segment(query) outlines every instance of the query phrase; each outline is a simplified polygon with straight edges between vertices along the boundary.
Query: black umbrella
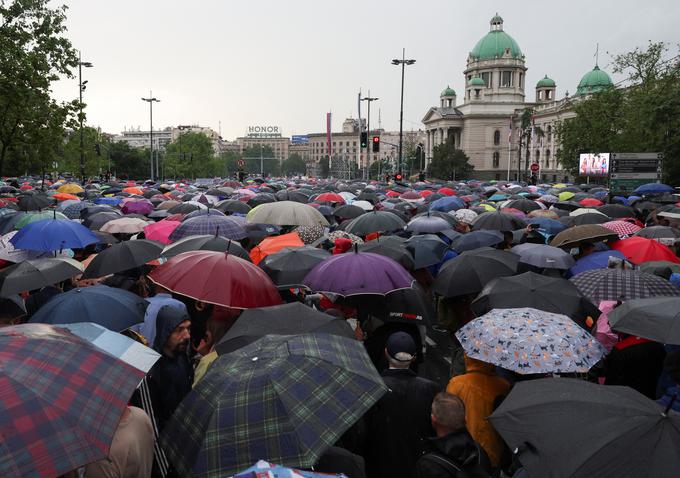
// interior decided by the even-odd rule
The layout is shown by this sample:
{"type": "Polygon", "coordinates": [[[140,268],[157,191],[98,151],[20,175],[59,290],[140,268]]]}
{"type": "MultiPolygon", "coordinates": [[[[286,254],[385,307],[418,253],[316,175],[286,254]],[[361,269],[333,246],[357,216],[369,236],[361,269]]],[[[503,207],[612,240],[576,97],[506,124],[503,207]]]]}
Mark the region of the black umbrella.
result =
{"type": "Polygon", "coordinates": [[[113,212],[100,212],[92,215],[83,220],[82,224],[92,230],[99,230],[103,225],[112,220],[118,219],[122,217],[119,213],[113,212]]]}
{"type": "Polygon", "coordinates": [[[567,216],[561,217],[557,220],[569,227],[582,225],[597,224],[602,224],[606,222],[610,221],[610,219],[602,214],[594,213],[586,213],[575,216],[567,216]]]}
{"type": "Polygon", "coordinates": [[[365,213],[366,211],[358,206],[350,205],[343,205],[338,207],[333,210],[333,215],[342,219],[353,219],[365,213]]]}
{"type": "Polygon", "coordinates": [[[80,210],[80,218],[84,220],[95,214],[102,212],[108,212],[106,213],[112,212],[122,216],[122,214],[119,209],[114,209],[113,207],[105,205],[97,205],[93,206],[88,206],[80,210]]]}
{"type": "Polygon", "coordinates": [[[414,270],[414,259],[404,245],[404,241],[394,236],[385,236],[367,242],[358,246],[358,249],[362,252],[370,252],[390,257],[402,265],[406,270],[414,270]]]}
{"type": "Polygon", "coordinates": [[[675,263],[667,261],[650,261],[642,263],[638,266],[641,271],[647,273],[655,275],[663,278],[668,280],[673,273],[680,273],[680,264],[675,263]]]}
{"type": "Polygon", "coordinates": [[[84,273],[82,278],[97,278],[135,268],[139,267],[154,259],[159,258],[164,247],[159,243],[154,241],[143,239],[126,241],[113,245],[99,253],[94,258],[89,264],[84,273]]]}
{"type": "Polygon", "coordinates": [[[306,333],[325,333],[354,339],[355,335],[347,321],[317,311],[298,302],[269,307],[249,309],[244,311],[215,348],[219,355],[230,353],[251,343],[266,335],[294,335],[306,333]]]}
{"type": "Polygon", "coordinates": [[[327,251],[308,246],[293,248],[285,248],[273,254],[268,255],[258,264],[267,274],[277,286],[297,286],[301,285],[304,278],[316,265],[329,257],[330,253],[327,251]]]}
{"type": "Polygon", "coordinates": [[[482,230],[478,231],[474,231],[457,237],[452,240],[451,249],[459,253],[484,247],[491,247],[501,243],[505,240],[503,233],[492,230],[482,230]]]}
{"type": "Polygon", "coordinates": [[[489,419],[494,427],[517,456],[530,476],[543,477],[666,477],[677,476],[680,463],[680,414],[663,409],[658,404],[631,388],[620,386],[604,386],[577,379],[547,378],[516,383],[512,391],[489,419]]]}
{"type": "Polygon", "coordinates": [[[361,313],[367,313],[386,322],[395,322],[419,325],[429,325],[436,321],[436,315],[431,298],[425,294],[422,288],[416,284],[411,288],[399,289],[388,293],[383,296],[377,295],[357,295],[338,299],[336,303],[356,308],[361,313]]]}
{"type": "Polygon", "coordinates": [[[587,316],[598,317],[600,313],[596,306],[586,299],[576,286],[565,279],[556,277],[549,277],[531,272],[527,272],[515,276],[498,278],[489,282],[476,299],[472,302],[471,307],[476,316],[480,316],[494,309],[517,308],[529,307],[549,312],[567,315],[580,324],[584,324],[587,316]]]}
{"type": "Polygon", "coordinates": [[[172,207],[168,211],[169,214],[183,214],[185,215],[197,210],[201,209],[198,205],[190,203],[182,203],[172,207]]]}
{"type": "Polygon", "coordinates": [[[27,211],[32,211],[41,210],[50,206],[55,203],[54,199],[50,198],[43,194],[37,193],[35,194],[23,194],[18,197],[18,205],[20,210],[27,211]]]}
{"type": "Polygon", "coordinates": [[[680,230],[672,227],[666,226],[653,226],[649,227],[645,227],[633,235],[643,237],[650,239],[669,239],[672,241],[680,238],[680,230]]]}
{"type": "Polygon", "coordinates": [[[543,209],[538,203],[532,200],[526,199],[518,199],[510,201],[504,207],[516,209],[526,213],[528,213],[534,210],[538,210],[543,209]]]}
{"type": "Polygon", "coordinates": [[[473,221],[472,226],[473,230],[486,230],[511,231],[525,228],[527,224],[523,220],[512,214],[500,212],[486,212],[481,214],[473,221]]]}
{"type": "Polygon", "coordinates": [[[308,203],[310,197],[298,191],[281,190],[275,194],[276,198],[280,201],[293,201],[303,203],[308,203]]]}
{"type": "Polygon", "coordinates": [[[630,207],[619,204],[607,204],[596,208],[601,212],[609,217],[613,219],[620,218],[636,217],[635,211],[630,207]]]}
{"type": "Polygon", "coordinates": [[[401,218],[394,214],[382,211],[372,211],[356,218],[349,222],[344,229],[345,231],[359,236],[363,236],[375,232],[388,232],[402,230],[406,224],[401,218]]]}
{"type": "Polygon", "coordinates": [[[0,271],[0,297],[7,297],[22,292],[29,291],[58,283],[71,278],[82,273],[83,268],[81,263],[72,259],[66,258],[42,258],[33,260],[26,260],[6,268],[0,271]]]}
{"type": "Polygon", "coordinates": [[[237,200],[225,200],[216,204],[214,208],[222,212],[227,213],[232,213],[247,214],[252,208],[244,202],[237,200]]]}
{"type": "Polygon", "coordinates": [[[394,209],[384,209],[381,211],[395,215],[401,219],[405,223],[409,222],[410,216],[411,215],[408,215],[403,211],[396,208],[392,208],[394,209]]]}
{"type": "Polygon", "coordinates": [[[377,194],[365,191],[363,192],[357,196],[356,200],[364,200],[369,202],[375,205],[376,204],[380,201],[377,195],[377,194]]]}
{"type": "Polygon", "coordinates": [[[519,256],[509,252],[488,248],[482,248],[471,251],[467,251],[445,263],[434,282],[433,287],[434,292],[445,297],[452,297],[478,293],[484,288],[486,284],[497,277],[510,276],[516,273],[519,260],[519,256]]]}
{"type": "Polygon", "coordinates": [[[8,213],[0,217],[0,235],[6,234],[14,230],[16,223],[20,221],[27,213],[22,211],[17,211],[8,213]]]}
{"type": "Polygon", "coordinates": [[[239,243],[220,236],[210,235],[195,235],[186,237],[166,247],[162,252],[162,256],[169,259],[184,252],[202,250],[222,252],[227,252],[252,263],[252,261],[248,253],[239,243]]]}
{"type": "Polygon", "coordinates": [[[114,237],[112,234],[104,232],[98,231],[92,231],[93,234],[98,238],[100,243],[105,244],[116,244],[120,242],[120,240],[114,237]]]}
{"type": "Polygon", "coordinates": [[[247,204],[253,208],[259,205],[263,204],[277,202],[276,198],[273,194],[269,193],[259,193],[254,196],[248,200],[247,204]]]}
{"type": "Polygon", "coordinates": [[[423,235],[414,235],[406,241],[406,247],[413,257],[415,262],[414,267],[416,269],[427,267],[439,263],[448,249],[448,245],[436,235],[432,234],[427,234],[423,235]]]}
{"type": "Polygon", "coordinates": [[[627,301],[612,311],[608,316],[608,320],[613,330],[641,337],[665,344],[680,345],[680,298],[676,297],[654,297],[656,298],[636,299],[627,301]]]}

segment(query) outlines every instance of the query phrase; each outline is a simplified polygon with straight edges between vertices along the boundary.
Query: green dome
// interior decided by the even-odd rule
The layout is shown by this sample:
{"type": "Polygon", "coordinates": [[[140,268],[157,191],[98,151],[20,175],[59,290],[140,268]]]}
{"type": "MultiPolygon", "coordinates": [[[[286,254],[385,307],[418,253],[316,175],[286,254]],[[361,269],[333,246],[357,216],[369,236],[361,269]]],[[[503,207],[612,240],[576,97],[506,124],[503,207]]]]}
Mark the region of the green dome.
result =
{"type": "Polygon", "coordinates": [[[609,75],[603,71],[596,65],[593,70],[585,74],[578,85],[576,94],[581,95],[595,93],[603,90],[614,85],[609,75]]]}
{"type": "Polygon", "coordinates": [[[480,77],[473,77],[469,82],[468,84],[471,86],[480,86],[485,87],[486,85],[485,81],[480,77]]]}
{"type": "Polygon", "coordinates": [[[522,58],[523,56],[518,44],[513,38],[503,31],[503,19],[497,14],[491,20],[491,31],[476,44],[470,53],[471,57],[476,60],[484,60],[500,58],[506,54],[506,50],[509,51],[510,56],[514,58],[522,58]]]}
{"type": "Polygon", "coordinates": [[[555,81],[546,76],[543,79],[539,80],[537,84],[536,83],[536,88],[547,87],[551,87],[551,88],[556,86],[555,81]]]}
{"type": "Polygon", "coordinates": [[[449,96],[456,96],[456,94],[454,90],[447,85],[446,89],[442,91],[441,95],[442,97],[449,96]]]}

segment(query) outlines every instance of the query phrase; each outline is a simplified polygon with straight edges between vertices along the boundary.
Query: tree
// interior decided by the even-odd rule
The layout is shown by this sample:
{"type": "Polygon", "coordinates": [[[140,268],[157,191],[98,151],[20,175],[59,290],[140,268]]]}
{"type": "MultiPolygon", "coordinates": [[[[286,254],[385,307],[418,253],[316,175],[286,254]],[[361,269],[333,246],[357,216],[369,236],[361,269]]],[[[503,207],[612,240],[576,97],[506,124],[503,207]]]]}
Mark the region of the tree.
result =
{"type": "Polygon", "coordinates": [[[373,162],[370,166],[369,170],[369,174],[371,178],[376,178],[379,180],[384,180],[385,175],[391,173],[393,168],[391,160],[389,158],[383,157],[373,162]]]}
{"type": "Polygon", "coordinates": [[[0,175],[5,174],[5,162],[9,159],[15,172],[28,167],[43,169],[46,165],[44,161],[52,159],[59,147],[58,139],[68,124],[72,124],[79,106],[79,102],[57,103],[50,97],[50,85],[61,76],[72,77],[72,71],[78,64],[78,57],[69,40],[64,36],[66,32],[66,6],[52,8],[49,0],[12,0],[0,2],[0,103],[0,175]]]}
{"type": "Polygon", "coordinates": [[[474,169],[473,165],[469,163],[469,158],[462,150],[456,149],[452,143],[448,142],[434,147],[433,154],[433,158],[430,164],[430,175],[436,178],[447,180],[456,180],[469,178],[474,169]]]}
{"type": "Polygon", "coordinates": [[[280,166],[279,161],[275,158],[273,149],[269,146],[265,145],[260,148],[260,146],[251,146],[243,150],[242,158],[245,160],[245,165],[244,169],[251,174],[260,174],[260,158],[262,158],[262,167],[265,175],[276,176],[280,174],[280,166]]]}
{"type": "Polygon", "coordinates": [[[556,125],[556,132],[560,145],[556,158],[569,170],[575,172],[578,167],[579,154],[587,152],[663,152],[665,157],[664,166],[665,181],[676,185],[680,180],[680,165],[677,159],[680,155],[680,63],[679,59],[680,48],[668,58],[669,47],[662,42],[650,42],[645,50],[640,48],[613,57],[613,71],[625,75],[628,86],[621,88],[611,88],[574,102],[573,109],[577,116],[556,125]]]}
{"type": "Polygon", "coordinates": [[[185,178],[208,177],[216,175],[222,175],[224,172],[224,164],[220,168],[219,160],[216,160],[211,139],[203,133],[197,132],[183,132],[173,141],[166,146],[164,155],[165,167],[165,175],[169,177],[178,178],[185,178]]]}
{"type": "Polygon", "coordinates": [[[330,173],[329,155],[324,155],[319,161],[319,171],[320,177],[324,178],[328,178],[330,173]]]}
{"type": "Polygon", "coordinates": [[[303,158],[297,153],[294,153],[289,155],[288,159],[283,162],[281,166],[281,170],[282,174],[287,175],[304,175],[306,172],[306,164],[303,158]]]}
{"type": "Polygon", "coordinates": [[[119,178],[132,179],[144,178],[148,176],[150,171],[149,156],[149,149],[141,149],[133,148],[126,142],[122,141],[103,145],[102,155],[110,155],[112,172],[119,178]]]}

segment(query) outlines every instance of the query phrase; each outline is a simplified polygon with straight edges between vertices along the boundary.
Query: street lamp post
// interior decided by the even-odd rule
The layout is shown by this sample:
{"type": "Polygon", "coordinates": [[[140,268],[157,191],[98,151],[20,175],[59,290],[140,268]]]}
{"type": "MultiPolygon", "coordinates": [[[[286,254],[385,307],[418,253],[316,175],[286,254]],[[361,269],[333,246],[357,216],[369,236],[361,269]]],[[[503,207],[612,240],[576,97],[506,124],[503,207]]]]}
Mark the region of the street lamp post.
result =
{"type": "Polygon", "coordinates": [[[161,101],[153,96],[151,90],[150,92],[149,98],[140,98],[144,101],[148,102],[150,107],[150,131],[149,135],[150,139],[150,168],[151,180],[154,180],[154,169],[153,146],[153,103],[161,101]]]}
{"type": "Polygon", "coordinates": [[[417,61],[414,59],[405,59],[405,48],[403,48],[402,56],[401,60],[397,59],[393,59],[392,62],[393,65],[401,65],[402,69],[401,74],[401,95],[400,118],[399,146],[398,157],[398,171],[401,171],[402,166],[403,136],[403,109],[404,87],[404,82],[405,66],[414,64],[417,61]]]}
{"type": "Polygon", "coordinates": [[[366,145],[367,143],[366,160],[366,164],[363,174],[365,177],[361,179],[367,180],[369,178],[370,158],[370,150],[372,143],[370,136],[370,111],[371,103],[379,99],[380,98],[374,97],[370,97],[370,89],[368,92],[368,96],[360,100],[363,101],[367,101],[368,105],[367,114],[367,138],[366,145]]]}
{"type": "Polygon", "coordinates": [[[83,92],[86,88],[87,80],[83,83],[82,78],[82,67],[90,68],[94,65],[90,62],[83,62],[81,59],[81,54],[79,50],[79,60],[78,64],[79,68],[79,101],[80,141],[80,171],[82,183],[85,184],[85,173],[84,150],[83,125],[83,92]]]}

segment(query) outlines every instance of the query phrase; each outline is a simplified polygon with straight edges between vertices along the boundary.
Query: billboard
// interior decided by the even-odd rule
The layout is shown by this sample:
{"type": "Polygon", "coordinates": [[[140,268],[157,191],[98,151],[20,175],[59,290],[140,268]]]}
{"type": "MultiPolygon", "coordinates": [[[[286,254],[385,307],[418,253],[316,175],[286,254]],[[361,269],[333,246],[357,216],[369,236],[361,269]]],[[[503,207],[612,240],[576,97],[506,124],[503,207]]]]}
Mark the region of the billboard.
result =
{"type": "Polygon", "coordinates": [[[309,143],[309,139],[307,135],[292,135],[291,139],[291,143],[294,144],[307,144],[309,143]]]}
{"type": "Polygon", "coordinates": [[[586,153],[580,154],[579,163],[579,176],[596,177],[606,177],[609,175],[610,157],[610,153],[586,153]]]}

